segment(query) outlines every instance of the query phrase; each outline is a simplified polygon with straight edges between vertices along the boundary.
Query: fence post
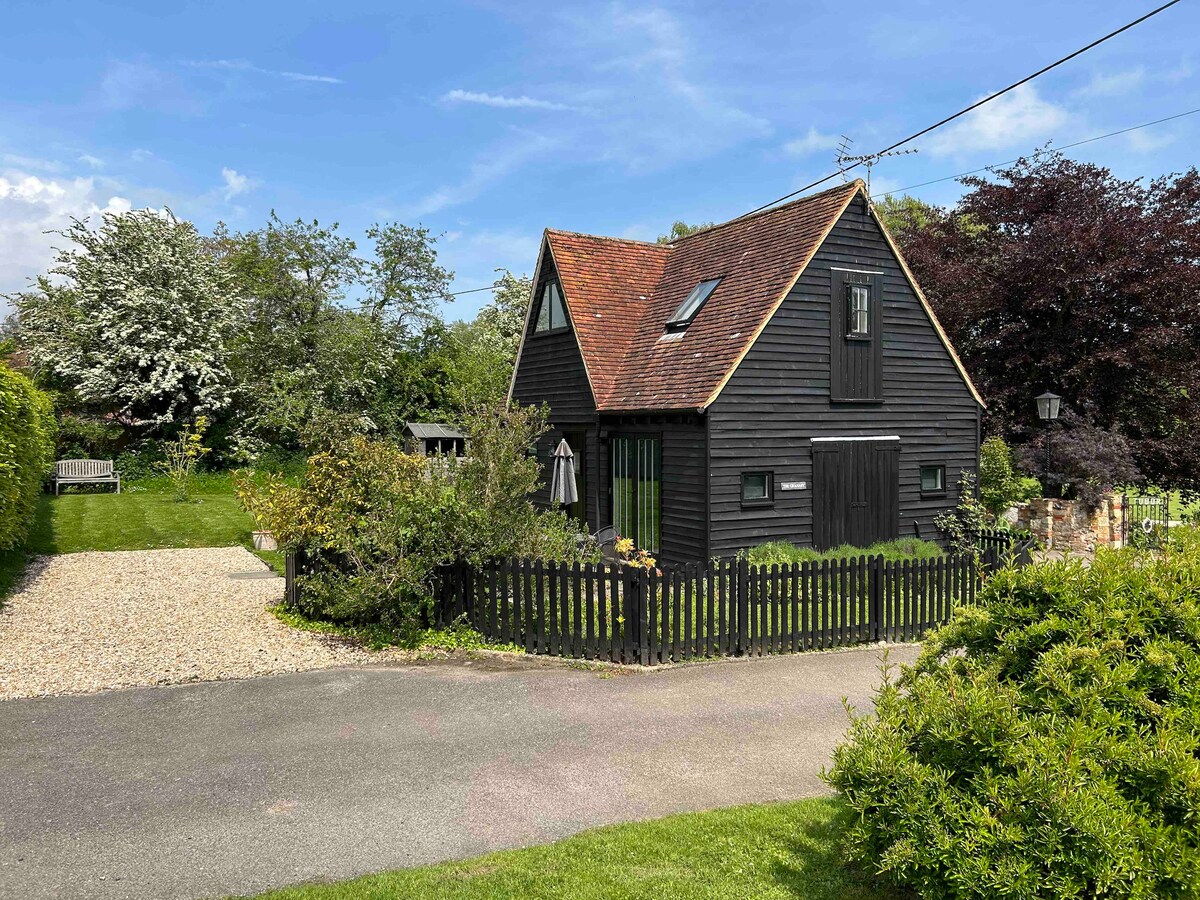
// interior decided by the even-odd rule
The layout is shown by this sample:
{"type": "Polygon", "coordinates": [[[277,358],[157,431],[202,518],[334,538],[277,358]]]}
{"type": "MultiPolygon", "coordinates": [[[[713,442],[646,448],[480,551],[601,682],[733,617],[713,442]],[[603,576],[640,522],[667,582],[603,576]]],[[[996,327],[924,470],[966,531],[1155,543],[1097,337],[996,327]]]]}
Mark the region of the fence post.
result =
{"type": "Polygon", "coordinates": [[[736,598],[737,619],[736,634],[736,655],[741,656],[746,652],[746,636],[748,632],[747,626],[749,615],[748,595],[749,567],[748,561],[740,558],[737,562],[737,576],[734,582],[734,587],[736,598]]]}
{"type": "Polygon", "coordinates": [[[294,607],[296,585],[295,581],[296,575],[296,555],[293,553],[288,553],[285,557],[285,599],[289,607],[294,607]]]}
{"type": "Polygon", "coordinates": [[[633,614],[632,625],[632,636],[638,660],[641,665],[649,665],[649,647],[647,621],[649,574],[647,569],[639,567],[635,571],[632,610],[633,614]]]}
{"type": "Polygon", "coordinates": [[[635,659],[643,665],[649,665],[649,650],[645,625],[647,602],[647,587],[648,573],[644,568],[626,568],[624,583],[624,617],[626,661],[630,662],[635,659]]]}
{"type": "Polygon", "coordinates": [[[885,571],[884,558],[881,554],[872,557],[870,569],[870,627],[869,631],[872,642],[878,642],[881,638],[881,634],[885,571]]]}

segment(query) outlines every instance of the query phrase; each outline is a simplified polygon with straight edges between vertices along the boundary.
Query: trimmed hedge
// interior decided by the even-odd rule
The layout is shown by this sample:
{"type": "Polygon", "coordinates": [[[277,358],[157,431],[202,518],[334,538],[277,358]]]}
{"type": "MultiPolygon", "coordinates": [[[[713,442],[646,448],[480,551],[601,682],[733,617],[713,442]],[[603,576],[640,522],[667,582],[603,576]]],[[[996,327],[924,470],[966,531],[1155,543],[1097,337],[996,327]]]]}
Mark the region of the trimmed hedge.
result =
{"type": "Polygon", "coordinates": [[[852,858],[926,898],[1193,898],[1200,894],[1200,538],[1194,529],[1172,529],[1172,546],[1160,558],[1130,550],[1099,553],[1090,569],[1074,561],[1002,570],[981,591],[981,606],[959,610],[950,624],[930,637],[918,661],[880,691],[874,717],[855,718],[849,742],[837,749],[829,778],[855,812],[846,847],[852,858]]]}
{"type": "Polygon", "coordinates": [[[55,429],[52,405],[47,395],[37,389],[28,378],[0,362],[0,551],[16,546],[24,540],[46,475],[54,458],[54,437],[55,429]]]}

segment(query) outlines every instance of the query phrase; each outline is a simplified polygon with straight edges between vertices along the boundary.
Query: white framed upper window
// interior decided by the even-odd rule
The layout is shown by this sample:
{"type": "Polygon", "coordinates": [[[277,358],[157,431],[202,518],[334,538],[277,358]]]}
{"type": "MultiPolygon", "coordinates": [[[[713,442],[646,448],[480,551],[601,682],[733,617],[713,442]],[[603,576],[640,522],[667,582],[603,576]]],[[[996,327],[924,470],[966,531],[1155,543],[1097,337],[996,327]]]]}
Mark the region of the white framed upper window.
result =
{"type": "Polygon", "coordinates": [[[854,281],[848,281],[845,285],[846,317],[846,329],[847,337],[856,338],[869,338],[871,333],[872,287],[871,283],[858,283],[854,281]]]}

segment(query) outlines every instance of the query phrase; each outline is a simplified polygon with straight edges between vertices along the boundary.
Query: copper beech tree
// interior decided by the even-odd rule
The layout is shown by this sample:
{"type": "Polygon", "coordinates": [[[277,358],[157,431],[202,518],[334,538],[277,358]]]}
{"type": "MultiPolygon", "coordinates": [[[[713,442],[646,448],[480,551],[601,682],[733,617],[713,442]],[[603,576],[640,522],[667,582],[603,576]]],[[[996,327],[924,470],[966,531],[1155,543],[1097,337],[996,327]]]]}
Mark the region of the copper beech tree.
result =
{"type": "Polygon", "coordinates": [[[1200,173],[1195,169],[1150,180],[1123,180],[1105,168],[1045,150],[985,177],[963,178],[968,191],[952,209],[934,208],[906,198],[884,202],[883,211],[919,281],[988,405],[987,430],[1019,444],[1037,441],[1040,430],[1032,397],[1048,388],[1062,395],[1079,422],[1123,436],[1138,471],[1153,484],[1193,491],[1200,489],[1200,258],[1200,173]]]}

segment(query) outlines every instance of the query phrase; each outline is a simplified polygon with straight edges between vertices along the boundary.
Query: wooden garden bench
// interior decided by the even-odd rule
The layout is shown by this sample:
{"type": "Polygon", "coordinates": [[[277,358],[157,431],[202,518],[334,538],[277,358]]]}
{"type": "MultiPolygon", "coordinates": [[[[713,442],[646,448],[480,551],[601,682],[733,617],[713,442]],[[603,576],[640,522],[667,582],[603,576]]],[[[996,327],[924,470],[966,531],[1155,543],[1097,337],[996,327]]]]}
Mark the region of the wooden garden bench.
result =
{"type": "Polygon", "coordinates": [[[54,478],[55,492],[57,496],[62,485],[93,483],[115,483],[116,493],[120,494],[120,475],[113,470],[113,462],[106,460],[77,459],[56,461],[54,478]]]}

